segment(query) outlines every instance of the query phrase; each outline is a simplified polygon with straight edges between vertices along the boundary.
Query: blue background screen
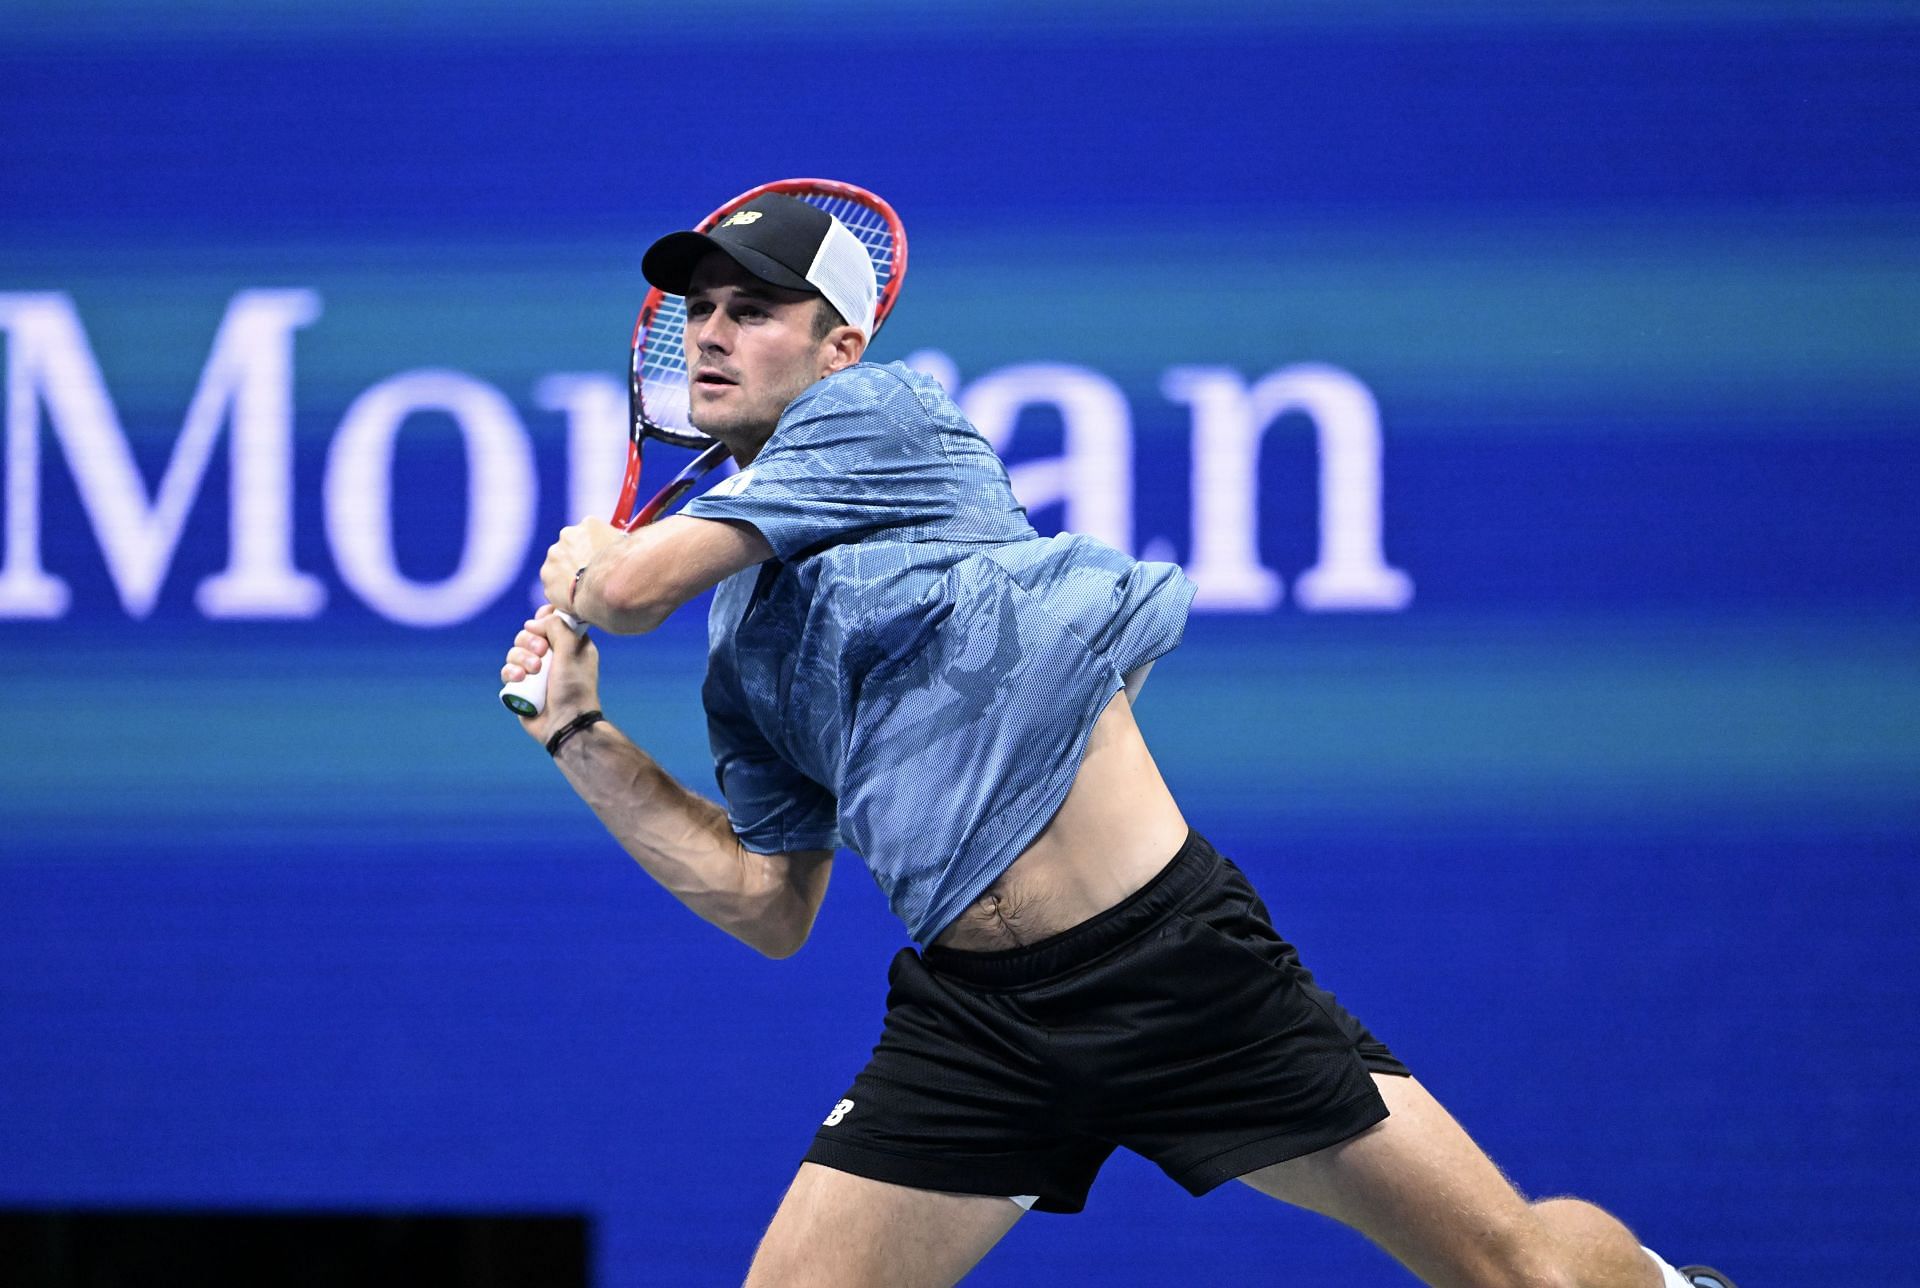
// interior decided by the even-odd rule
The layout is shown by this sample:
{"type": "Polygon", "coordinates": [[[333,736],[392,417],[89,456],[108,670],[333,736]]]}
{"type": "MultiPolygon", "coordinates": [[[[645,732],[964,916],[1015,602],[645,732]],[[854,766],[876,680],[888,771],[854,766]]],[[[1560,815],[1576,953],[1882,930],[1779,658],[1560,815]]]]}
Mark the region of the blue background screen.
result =
{"type": "MultiPolygon", "coordinates": [[[[1673,1258],[1723,1262],[1747,1287],[1910,1278],[1920,1132],[1901,1082],[1919,1033],[1920,806],[1920,20],[1898,3],[1258,3],[958,4],[917,18],[884,4],[552,5],[14,3],[0,27],[0,346],[5,359],[0,640],[10,663],[0,790],[0,1207],[582,1212],[599,1285],[737,1282],[798,1157],[877,1037],[887,957],[904,938],[855,860],[843,859],[813,941],[792,962],[767,963],[681,911],[617,850],[494,699],[495,674],[560,524],[610,507],[623,455],[624,366],[645,245],[761,180],[815,174],[866,184],[899,208],[912,240],[910,280],[874,355],[936,373],[999,447],[1035,520],[1184,564],[1202,589],[1184,646],[1155,668],[1139,717],[1188,817],[1249,871],[1308,964],[1410,1064],[1527,1192],[1591,1196],[1673,1258]]],[[[1255,1264],[1303,1283],[1407,1281],[1364,1242],[1232,1186],[1199,1203],[1124,1155],[1103,1174],[1086,1215],[1025,1219],[973,1282],[1237,1282],[1255,1264]]],[[[603,641],[606,708],[685,783],[712,785],[698,697],[705,617],[696,605],[650,637],[603,641]]]]}

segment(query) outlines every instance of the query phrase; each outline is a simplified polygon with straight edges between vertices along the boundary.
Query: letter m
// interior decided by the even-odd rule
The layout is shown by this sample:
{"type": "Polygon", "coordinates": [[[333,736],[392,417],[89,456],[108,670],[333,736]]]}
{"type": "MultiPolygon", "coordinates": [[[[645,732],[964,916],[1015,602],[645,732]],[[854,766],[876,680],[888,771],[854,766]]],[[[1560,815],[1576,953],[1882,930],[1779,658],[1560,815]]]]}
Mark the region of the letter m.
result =
{"type": "Polygon", "coordinates": [[[292,333],[318,316],[321,303],[312,291],[242,291],[230,301],[159,483],[150,496],[70,297],[55,293],[0,293],[0,336],[6,337],[4,553],[0,558],[0,618],[60,618],[69,606],[70,588],[41,565],[40,408],[64,454],[121,603],[132,617],[145,618],[154,608],[223,426],[231,423],[228,566],[198,584],[195,603],[210,617],[309,617],[321,611],[325,586],[292,564],[292,333]]]}

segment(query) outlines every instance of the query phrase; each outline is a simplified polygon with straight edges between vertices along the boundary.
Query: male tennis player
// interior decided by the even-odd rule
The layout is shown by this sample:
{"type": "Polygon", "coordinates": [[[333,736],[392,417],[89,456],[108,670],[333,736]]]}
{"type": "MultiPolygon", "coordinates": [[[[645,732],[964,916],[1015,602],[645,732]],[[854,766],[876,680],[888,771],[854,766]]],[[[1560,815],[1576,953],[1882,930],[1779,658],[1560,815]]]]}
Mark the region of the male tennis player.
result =
{"type": "Polygon", "coordinates": [[[1195,1195],[1231,1179],[1353,1225],[1431,1284],[1718,1288],[1728,1281],[1703,1267],[1676,1272],[1598,1208],[1570,1199],[1528,1204],[1382,1043],[1314,983],[1239,871],[1190,828],[1151,759],[1130,707],[1146,667],[1179,642],[1193,589],[1172,565],[1138,562],[1084,537],[1037,538],[993,453],[937,385],[902,366],[862,363],[876,296],[867,256],[822,210],[770,196],[710,234],[678,232],[655,243],[642,262],[649,281],[685,298],[693,423],[729,446],[742,471],[676,515],[626,536],[595,520],[564,529],[541,570],[549,600],[604,630],[642,632],[715,586],[704,700],[725,810],[683,789],[597,711],[597,652],[543,609],[516,637],[501,678],[551,666],[546,714],[524,722],[583,798],[642,866],[693,911],[772,957],[791,955],[808,937],[841,844],[863,857],[916,942],[894,959],[884,1030],[871,1062],[831,1108],[758,1250],[750,1285],[947,1285],[959,1280],[1029,1208],[1075,1213],[1116,1144],[1144,1153],[1195,1195]]]}

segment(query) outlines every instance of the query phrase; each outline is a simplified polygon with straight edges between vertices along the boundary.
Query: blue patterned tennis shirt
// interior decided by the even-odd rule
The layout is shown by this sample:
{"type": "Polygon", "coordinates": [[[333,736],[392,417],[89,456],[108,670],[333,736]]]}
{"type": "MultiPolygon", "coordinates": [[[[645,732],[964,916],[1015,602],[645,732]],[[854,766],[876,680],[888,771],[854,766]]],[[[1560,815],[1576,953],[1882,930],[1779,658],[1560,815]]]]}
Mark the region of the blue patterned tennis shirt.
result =
{"type": "Polygon", "coordinates": [[[1074,780],[1093,724],[1128,672],[1174,648],[1181,638],[1194,588],[1173,564],[1141,563],[1086,536],[1038,537],[1012,494],[1003,465],[938,384],[900,364],[861,364],[818,381],[790,405],[754,463],[685,507],[689,516],[750,524],[771,544],[776,558],[731,576],[716,589],[709,620],[709,666],[703,693],[716,772],[735,833],[755,853],[848,847],[860,854],[914,939],[928,943],[1003,873],[1050,821],[1074,780]]]}

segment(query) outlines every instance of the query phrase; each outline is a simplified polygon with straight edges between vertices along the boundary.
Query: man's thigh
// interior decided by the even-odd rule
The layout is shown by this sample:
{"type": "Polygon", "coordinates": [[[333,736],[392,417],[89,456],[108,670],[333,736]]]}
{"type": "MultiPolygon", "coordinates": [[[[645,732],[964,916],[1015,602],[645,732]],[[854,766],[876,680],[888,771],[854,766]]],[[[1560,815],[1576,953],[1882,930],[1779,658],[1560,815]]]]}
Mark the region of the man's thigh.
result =
{"type": "Polygon", "coordinates": [[[940,1193],[890,1184],[804,1162],[763,1237],[747,1281],[749,1288],[943,1288],[958,1282],[1024,1213],[1022,1208],[1006,1197],[940,1193]]]}
{"type": "Polygon", "coordinates": [[[1239,1179],[1261,1192],[1339,1220],[1367,1236],[1431,1284],[1500,1282],[1499,1269],[1527,1260],[1534,1222],[1528,1203],[1439,1103],[1414,1078],[1375,1074],[1375,1080],[1391,1116],[1341,1144],[1255,1171],[1239,1179]]]}

